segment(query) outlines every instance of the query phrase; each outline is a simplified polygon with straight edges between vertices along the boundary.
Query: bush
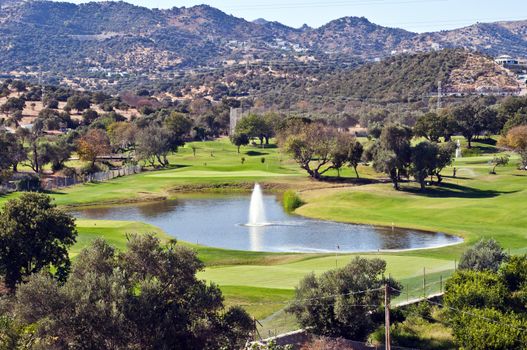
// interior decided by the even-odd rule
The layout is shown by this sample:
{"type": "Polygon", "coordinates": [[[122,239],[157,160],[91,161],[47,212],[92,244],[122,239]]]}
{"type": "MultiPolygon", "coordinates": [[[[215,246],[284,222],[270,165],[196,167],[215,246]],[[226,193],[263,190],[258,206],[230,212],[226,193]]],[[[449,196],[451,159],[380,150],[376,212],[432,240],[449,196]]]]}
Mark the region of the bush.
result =
{"type": "Polygon", "coordinates": [[[460,260],[459,269],[469,269],[479,271],[491,271],[496,272],[500,266],[502,262],[508,258],[508,255],[496,241],[492,239],[486,240],[483,239],[465,251],[460,260]]]}
{"type": "Polygon", "coordinates": [[[295,191],[291,190],[287,190],[283,195],[283,206],[285,211],[289,213],[293,212],[295,210],[304,204],[304,203],[295,191]]]}

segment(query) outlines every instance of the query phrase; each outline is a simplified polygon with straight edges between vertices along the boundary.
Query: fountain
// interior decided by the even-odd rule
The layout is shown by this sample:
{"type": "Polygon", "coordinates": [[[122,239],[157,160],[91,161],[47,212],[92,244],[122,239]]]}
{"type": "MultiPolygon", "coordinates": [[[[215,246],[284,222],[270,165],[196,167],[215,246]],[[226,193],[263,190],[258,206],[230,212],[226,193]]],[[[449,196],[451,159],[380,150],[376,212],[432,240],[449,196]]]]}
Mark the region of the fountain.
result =
{"type": "Polygon", "coordinates": [[[268,225],[265,214],[263,199],[262,191],[260,185],[256,183],[253,190],[250,202],[249,217],[247,226],[263,226],[268,225]]]}
{"type": "Polygon", "coordinates": [[[462,158],[461,145],[460,141],[458,140],[457,139],[456,145],[457,145],[455,153],[455,158],[462,158]]]}

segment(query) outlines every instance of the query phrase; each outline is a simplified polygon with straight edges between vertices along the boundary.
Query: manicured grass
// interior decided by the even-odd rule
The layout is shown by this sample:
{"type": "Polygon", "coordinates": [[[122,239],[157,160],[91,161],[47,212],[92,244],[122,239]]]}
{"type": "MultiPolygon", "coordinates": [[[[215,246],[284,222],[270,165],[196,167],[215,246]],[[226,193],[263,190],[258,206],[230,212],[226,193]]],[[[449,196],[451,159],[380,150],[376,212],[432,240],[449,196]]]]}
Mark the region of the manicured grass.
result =
{"type": "Polygon", "coordinates": [[[103,238],[110,244],[117,249],[122,250],[126,249],[127,239],[127,235],[132,234],[154,234],[166,243],[171,238],[157,227],[140,222],[120,221],[94,220],[77,220],[76,224],[78,232],[77,242],[70,250],[70,256],[74,258],[81,250],[87,247],[98,238],[103,238]]]}

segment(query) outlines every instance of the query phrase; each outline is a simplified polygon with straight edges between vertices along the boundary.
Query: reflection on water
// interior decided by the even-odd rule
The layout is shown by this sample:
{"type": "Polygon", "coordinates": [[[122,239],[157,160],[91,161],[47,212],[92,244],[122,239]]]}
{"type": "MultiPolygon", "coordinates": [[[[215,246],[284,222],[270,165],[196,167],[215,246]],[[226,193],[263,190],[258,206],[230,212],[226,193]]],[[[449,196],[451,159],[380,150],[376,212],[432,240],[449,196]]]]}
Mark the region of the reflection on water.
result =
{"type": "Polygon", "coordinates": [[[90,208],[74,212],[77,217],[92,219],[142,221],[159,227],[178,239],[209,246],[230,249],[277,252],[331,252],[337,249],[342,252],[359,252],[383,250],[426,248],[462,242],[459,238],[439,233],[427,233],[418,231],[376,227],[365,225],[355,225],[313,220],[286,214],[274,196],[264,195],[264,202],[267,218],[271,225],[260,227],[245,227],[249,206],[250,196],[235,196],[176,200],[136,205],[99,208],[90,208]]]}
{"type": "Polygon", "coordinates": [[[266,227],[260,226],[261,227],[254,226],[247,228],[249,229],[250,249],[248,250],[255,251],[263,251],[263,242],[265,238],[264,236],[266,227]]]}

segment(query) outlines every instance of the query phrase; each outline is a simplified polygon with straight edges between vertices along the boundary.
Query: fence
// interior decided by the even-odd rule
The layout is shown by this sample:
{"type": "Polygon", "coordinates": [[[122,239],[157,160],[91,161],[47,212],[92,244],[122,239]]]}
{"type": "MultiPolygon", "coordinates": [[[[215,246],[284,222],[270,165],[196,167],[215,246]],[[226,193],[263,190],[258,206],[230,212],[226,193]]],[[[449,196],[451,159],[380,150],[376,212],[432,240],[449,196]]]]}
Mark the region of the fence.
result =
{"type": "Polygon", "coordinates": [[[108,181],[115,178],[125,176],[136,174],[141,172],[141,166],[137,165],[133,166],[128,166],[103,172],[99,172],[83,176],[61,177],[56,176],[42,179],[41,182],[41,188],[44,190],[52,190],[56,188],[62,188],[72,186],[78,184],[89,182],[101,182],[108,181]]]}

